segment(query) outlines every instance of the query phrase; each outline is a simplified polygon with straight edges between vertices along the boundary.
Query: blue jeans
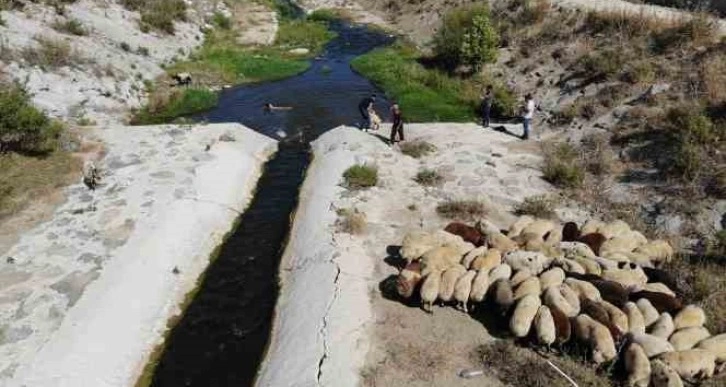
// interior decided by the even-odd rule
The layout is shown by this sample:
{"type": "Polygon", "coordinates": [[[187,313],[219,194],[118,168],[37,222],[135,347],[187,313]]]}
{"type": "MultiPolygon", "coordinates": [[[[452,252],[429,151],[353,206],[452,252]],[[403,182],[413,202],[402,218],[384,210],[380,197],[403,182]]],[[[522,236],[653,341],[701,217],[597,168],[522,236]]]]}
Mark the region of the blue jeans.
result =
{"type": "Polygon", "coordinates": [[[486,106],[486,105],[482,107],[482,123],[484,127],[489,127],[490,125],[490,120],[491,106],[486,106]]]}
{"type": "Polygon", "coordinates": [[[524,118],[523,124],[524,132],[522,138],[523,139],[527,139],[529,138],[529,134],[531,127],[531,118],[524,118]]]}

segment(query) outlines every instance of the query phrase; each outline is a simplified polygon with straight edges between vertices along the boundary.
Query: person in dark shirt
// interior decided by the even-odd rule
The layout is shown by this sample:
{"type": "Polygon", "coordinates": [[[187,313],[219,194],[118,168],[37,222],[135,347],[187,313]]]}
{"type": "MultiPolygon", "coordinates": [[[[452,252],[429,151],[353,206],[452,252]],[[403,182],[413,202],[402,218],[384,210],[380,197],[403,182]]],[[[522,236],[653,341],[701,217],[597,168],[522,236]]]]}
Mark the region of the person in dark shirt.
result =
{"type": "Polygon", "coordinates": [[[363,120],[361,128],[366,131],[370,128],[371,124],[371,120],[369,112],[369,109],[372,108],[375,101],[375,95],[372,95],[363,99],[359,104],[358,108],[363,120]]]}
{"type": "Polygon", "coordinates": [[[396,141],[396,134],[400,138],[399,141],[404,141],[403,122],[402,114],[399,105],[396,103],[394,103],[391,108],[391,112],[393,120],[393,123],[390,136],[390,142],[392,146],[396,141]]]}
{"type": "Polygon", "coordinates": [[[494,98],[491,84],[486,89],[485,93],[482,97],[481,113],[482,115],[482,124],[485,128],[490,126],[490,120],[491,108],[493,104],[494,98]]]}

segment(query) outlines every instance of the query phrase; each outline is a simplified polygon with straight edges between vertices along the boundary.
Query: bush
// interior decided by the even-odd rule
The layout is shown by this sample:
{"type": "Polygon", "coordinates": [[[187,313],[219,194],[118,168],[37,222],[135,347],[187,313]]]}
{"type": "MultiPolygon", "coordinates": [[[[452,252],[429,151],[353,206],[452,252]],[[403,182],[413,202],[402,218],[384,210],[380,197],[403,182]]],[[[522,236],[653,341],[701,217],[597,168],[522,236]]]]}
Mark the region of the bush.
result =
{"type": "Polygon", "coordinates": [[[708,15],[700,14],[695,16],[690,20],[674,27],[666,29],[655,35],[654,40],[653,47],[655,51],[660,53],[673,49],[678,49],[687,46],[695,46],[707,44],[715,40],[718,35],[718,26],[708,15]]]}
{"type": "Polygon", "coordinates": [[[38,47],[25,47],[21,52],[23,59],[30,65],[34,65],[46,69],[53,69],[66,66],[71,66],[79,64],[82,60],[79,58],[77,53],[73,51],[69,42],[62,40],[57,40],[41,36],[35,38],[38,44],[38,47]]]}
{"type": "Polygon", "coordinates": [[[434,170],[429,169],[425,169],[418,172],[414,180],[418,183],[425,186],[433,186],[441,184],[443,181],[443,177],[439,173],[434,170]]]}
{"type": "Polygon", "coordinates": [[[178,118],[207,110],[213,108],[217,103],[217,94],[206,89],[187,88],[182,91],[178,90],[174,90],[166,94],[152,94],[152,95],[147,105],[131,119],[130,125],[149,125],[167,123],[171,122],[178,118]]]}
{"type": "Polygon", "coordinates": [[[336,223],[336,229],[340,232],[356,235],[363,234],[365,231],[367,226],[367,222],[365,213],[360,212],[356,209],[351,210],[349,209],[340,209],[336,211],[338,216],[336,223]]]}
{"type": "Polygon", "coordinates": [[[0,84],[0,154],[11,151],[40,152],[52,150],[62,128],[59,124],[50,120],[45,114],[34,107],[30,101],[30,97],[24,89],[17,85],[0,84]]]}
{"type": "Polygon", "coordinates": [[[472,66],[475,70],[479,68],[481,64],[495,61],[499,42],[499,37],[498,33],[491,23],[489,8],[485,5],[476,5],[457,8],[450,11],[444,17],[443,24],[434,39],[434,53],[452,68],[462,64],[472,66]]]}
{"type": "Polygon", "coordinates": [[[147,47],[139,46],[137,49],[137,54],[144,56],[148,56],[150,55],[150,51],[147,47]]]}
{"type": "Polygon", "coordinates": [[[281,23],[277,34],[276,43],[281,46],[289,48],[305,47],[313,51],[318,51],[330,40],[336,35],[329,30],[324,22],[318,22],[310,20],[291,20],[281,23]]]}
{"type": "Polygon", "coordinates": [[[581,186],[584,180],[584,172],[579,160],[579,152],[575,147],[568,143],[561,143],[559,144],[547,144],[543,146],[544,158],[543,176],[545,180],[561,188],[577,188],[581,186]]]}
{"type": "Polygon", "coordinates": [[[80,21],[74,19],[70,19],[63,22],[58,20],[53,23],[53,28],[57,31],[73,35],[80,36],[84,36],[89,34],[87,30],[80,21]]]}
{"type": "Polygon", "coordinates": [[[375,166],[363,165],[354,165],[346,170],[343,175],[345,188],[355,190],[368,188],[376,185],[378,181],[378,171],[375,166]]]}
{"type": "Polygon", "coordinates": [[[520,216],[523,215],[530,215],[539,218],[554,218],[555,216],[554,208],[556,204],[556,201],[547,195],[538,195],[525,198],[524,202],[515,205],[514,210],[515,214],[520,216]]]}
{"type": "Polygon", "coordinates": [[[151,30],[155,30],[169,34],[174,34],[175,30],[174,21],[182,21],[186,20],[186,3],[182,0],[122,0],[122,4],[127,8],[141,13],[140,26],[142,32],[147,32],[151,30]]]}
{"type": "Polygon", "coordinates": [[[420,158],[425,156],[435,151],[437,149],[434,145],[422,140],[417,140],[415,141],[405,142],[400,145],[401,152],[406,155],[415,158],[420,158]]]}
{"type": "Polygon", "coordinates": [[[706,149],[719,140],[718,132],[713,123],[703,112],[702,108],[688,104],[672,108],[668,111],[666,119],[672,139],[674,159],[669,171],[687,181],[694,181],[708,172],[703,170],[704,162],[706,155],[706,149]]]}
{"type": "Polygon", "coordinates": [[[227,30],[231,29],[232,23],[231,24],[231,19],[220,12],[215,12],[212,18],[212,24],[218,28],[222,29],[227,30]]]}
{"type": "Polygon", "coordinates": [[[436,208],[436,212],[441,216],[445,218],[454,219],[465,221],[472,220],[483,217],[488,213],[483,202],[472,200],[450,200],[439,204],[436,208]]]}

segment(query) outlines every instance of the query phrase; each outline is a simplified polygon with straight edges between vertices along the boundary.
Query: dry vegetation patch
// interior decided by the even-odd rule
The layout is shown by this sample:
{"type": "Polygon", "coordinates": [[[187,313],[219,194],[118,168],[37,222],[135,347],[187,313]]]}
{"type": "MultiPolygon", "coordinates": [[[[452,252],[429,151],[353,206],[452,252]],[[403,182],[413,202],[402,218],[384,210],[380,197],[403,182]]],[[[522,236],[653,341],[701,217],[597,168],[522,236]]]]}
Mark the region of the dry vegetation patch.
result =
{"type": "Polygon", "coordinates": [[[523,202],[516,205],[513,212],[517,215],[529,215],[540,218],[554,218],[556,215],[554,211],[558,201],[547,195],[537,195],[535,196],[527,197],[523,202]]]}
{"type": "Polygon", "coordinates": [[[476,200],[449,200],[439,204],[436,208],[436,212],[441,216],[449,219],[468,220],[472,220],[483,217],[488,212],[484,202],[476,200]]]}
{"type": "Polygon", "coordinates": [[[366,214],[355,209],[343,208],[345,209],[338,209],[336,212],[338,216],[335,225],[337,231],[340,232],[356,235],[362,234],[366,231],[367,225],[367,221],[366,214]]]}
{"type": "Polygon", "coordinates": [[[405,142],[400,145],[401,152],[404,154],[414,158],[420,158],[432,153],[436,150],[436,147],[432,144],[422,140],[417,140],[415,141],[405,142]]]}

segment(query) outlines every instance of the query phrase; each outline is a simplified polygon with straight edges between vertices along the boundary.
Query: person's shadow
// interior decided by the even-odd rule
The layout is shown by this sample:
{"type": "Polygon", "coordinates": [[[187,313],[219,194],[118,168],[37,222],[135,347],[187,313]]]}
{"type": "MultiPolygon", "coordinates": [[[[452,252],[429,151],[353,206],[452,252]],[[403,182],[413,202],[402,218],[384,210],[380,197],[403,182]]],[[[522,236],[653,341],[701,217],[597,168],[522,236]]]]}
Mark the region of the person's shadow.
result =
{"type": "Polygon", "coordinates": [[[503,125],[499,125],[497,126],[491,126],[491,129],[495,131],[521,139],[523,135],[517,134],[509,130],[503,125]]]}

